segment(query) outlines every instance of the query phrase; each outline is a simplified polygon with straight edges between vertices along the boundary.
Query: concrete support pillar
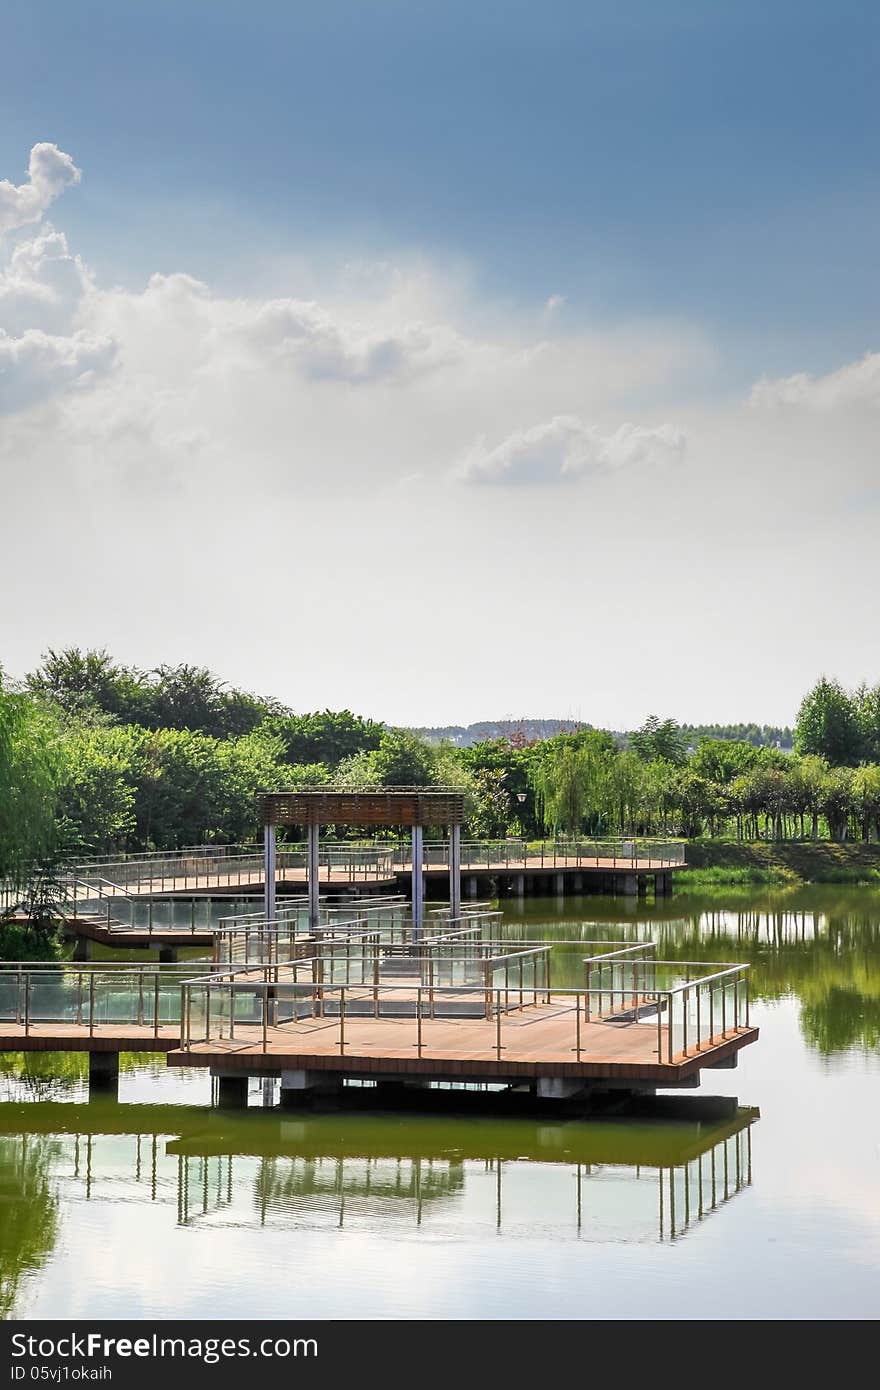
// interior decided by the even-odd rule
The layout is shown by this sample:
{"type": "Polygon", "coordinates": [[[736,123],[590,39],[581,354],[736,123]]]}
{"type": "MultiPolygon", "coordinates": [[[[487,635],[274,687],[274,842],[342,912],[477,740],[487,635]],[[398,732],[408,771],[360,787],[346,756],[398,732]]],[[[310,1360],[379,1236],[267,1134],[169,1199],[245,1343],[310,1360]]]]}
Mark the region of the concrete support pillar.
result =
{"type": "Polygon", "coordinates": [[[574,876],[573,885],[575,894],[579,895],[583,894],[584,888],[584,875],[579,873],[574,876]]]}
{"type": "Polygon", "coordinates": [[[320,893],[319,868],[320,825],[314,824],[308,826],[308,867],[307,871],[309,906],[309,924],[311,930],[319,926],[320,916],[319,899],[320,893]]]}
{"type": "Polygon", "coordinates": [[[515,891],[517,896],[521,898],[525,896],[525,874],[518,874],[515,878],[515,891]]]}
{"type": "Polygon", "coordinates": [[[655,897],[672,895],[672,873],[667,871],[655,874],[655,897]]]}
{"type": "Polygon", "coordinates": [[[644,874],[637,875],[638,895],[640,897],[645,897],[647,894],[647,879],[644,874]]]}
{"type": "Polygon", "coordinates": [[[461,916],[461,826],[456,824],[450,827],[449,884],[449,894],[452,919],[461,916]]]}
{"type": "Polygon", "coordinates": [[[475,899],[478,895],[478,882],[475,874],[468,877],[467,886],[468,896],[475,899]]]}
{"type": "Polygon", "coordinates": [[[264,916],[267,921],[275,920],[276,854],[276,829],[274,824],[266,824],[264,828],[264,916]]]}
{"type": "Polygon", "coordinates": [[[559,896],[563,896],[565,891],[565,878],[563,873],[556,873],[554,876],[556,894],[559,896]]]}
{"type": "Polygon", "coordinates": [[[538,1076],[536,1086],[536,1094],[539,1099],[564,1100],[571,1098],[584,1090],[585,1084],[583,1080],[557,1077],[538,1076]]]}
{"type": "Polygon", "coordinates": [[[625,896],[638,896],[638,877],[635,873],[616,874],[614,889],[616,894],[621,894],[625,896]]]}
{"type": "Polygon", "coordinates": [[[176,947],[170,946],[165,946],[159,948],[159,959],[160,963],[165,964],[176,963],[178,960],[178,951],[176,947]]]}
{"type": "Polygon", "coordinates": [[[218,1074],[218,1105],[224,1108],[246,1108],[248,1097],[248,1075],[237,1074],[231,1075],[218,1074]]]}
{"type": "Polygon", "coordinates": [[[119,1067],[119,1052],[89,1052],[89,1079],[90,1097],[93,1092],[99,1092],[106,1095],[118,1095],[119,1067]]]}
{"type": "Polygon", "coordinates": [[[72,958],[76,961],[88,961],[91,957],[91,939],[83,935],[77,935],[72,958]]]}
{"type": "Polygon", "coordinates": [[[302,1106],[304,1102],[316,1096],[332,1096],[338,1094],[342,1085],[341,1078],[331,1073],[301,1069],[281,1070],[280,1083],[280,1104],[282,1108],[297,1108],[302,1106]]]}
{"type": "Polygon", "coordinates": [[[424,859],[423,840],[423,827],[419,825],[412,825],[412,893],[411,910],[414,931],[413,935],[414,943],[420,939],[424,915],[424,876],[423,863],[424,859]]]}

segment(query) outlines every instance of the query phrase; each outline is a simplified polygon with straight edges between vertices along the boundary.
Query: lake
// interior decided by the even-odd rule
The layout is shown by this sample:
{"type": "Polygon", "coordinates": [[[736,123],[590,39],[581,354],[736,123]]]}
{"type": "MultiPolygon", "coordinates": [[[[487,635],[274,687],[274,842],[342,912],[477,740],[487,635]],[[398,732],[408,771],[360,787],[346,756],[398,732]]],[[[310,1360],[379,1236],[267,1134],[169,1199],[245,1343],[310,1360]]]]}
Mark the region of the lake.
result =
{"type": "Polygon", "coordinates": [[[741,1053],[737,1070],[705,1073],[701,1092],[739,1097],[739,1112],[725,1121],[505,1118],[477,1113],[380,1113],[368,1107],[320,1114],[279,1111],[275,1084],[253,1083],[247,1112],[211,1110],[211,1079],[198,1072],[170,1071],[156,1058],[124,1058],[118,1100],[88,1099],[85,1058],[59,1055],[0,1057],[0,1314],[18,1318],[313,1317],[404,1318],[804,1318],[873,1317],[880,1300],[880,891],[819,886],[794,890],[734,888],[652,902],[629,899],[527,899],[505,904],[506,929],[527,936],[656,938],[662,957],[752,962],[752,1014],[761,1039],[741,1053]]]}

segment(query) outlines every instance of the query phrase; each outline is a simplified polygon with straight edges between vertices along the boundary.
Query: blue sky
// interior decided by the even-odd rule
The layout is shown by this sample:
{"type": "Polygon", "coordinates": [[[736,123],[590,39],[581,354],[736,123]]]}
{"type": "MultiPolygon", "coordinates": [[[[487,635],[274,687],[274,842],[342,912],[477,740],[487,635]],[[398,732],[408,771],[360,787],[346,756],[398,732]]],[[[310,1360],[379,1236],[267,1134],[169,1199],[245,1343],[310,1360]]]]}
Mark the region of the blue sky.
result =
{"type": "Polygon", "coordinates": [[[138,665],[195,660],[301,708],[351,705],[377,717],[422,724],[545,714],[632,727],[652,711],[690,720],[792,721],[801,694],[823,669],[851,683],[880,677],[866,634],[875,626],[870,587],[861,580],[876,547],[879,388],[877,106],[880,11],[862,0],[650,0],[463,4],[458,0],[327,0],[312,4],[174,0],[6,0],[0,49],[0,500],[18,521],[6,541],[10,572],[29,573],[38,516],[42,567],[0,619],[0,662],[15,674],[31,668],[48,645],[105,646],[138,665]],[[300,617],[280,643],[277,604],[319,602],[306,659],[300,617]],[[524,632],[540,633],[541,660],[520,660],[524,632]],[[95,563],[70,568],[71,541],[95,563]]]}
{"type": "Polygon", "coordinates": [[[320,5],[177,0],[58,3],[28,0],[7,8],[0,156],[4,171],[16,169],[35,138],[55,140],[74,152],[89,181],[66,202],[66,224],[86,254],[123,280],[170,263],[235,287],[256,274],[255,255],[242,262],[241,241],[270,257],[293,245],[335,253],[385,254],[402,245],[468,258],[486,291],[516,301],[564,292],[574,317],[681,313],[715,325],[728,339],[733,365],[746,345],[763,339],[766,370],[823,369],[839,354],[862,352],[877,314],[876,83],[880,12],[865,3],[646,1],[542,4],[324,0],[320,5]]]}

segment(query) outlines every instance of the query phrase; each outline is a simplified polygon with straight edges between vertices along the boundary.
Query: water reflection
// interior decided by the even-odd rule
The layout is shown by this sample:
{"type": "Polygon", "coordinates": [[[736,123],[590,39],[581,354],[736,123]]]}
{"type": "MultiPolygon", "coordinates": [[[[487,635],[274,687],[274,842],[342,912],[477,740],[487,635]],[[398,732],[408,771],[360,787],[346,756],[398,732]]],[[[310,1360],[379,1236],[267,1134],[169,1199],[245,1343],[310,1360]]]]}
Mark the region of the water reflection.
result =
{"type": "Polygon", "coordinates": [[[624,924],[620,919],[620,899],[562,899],[555,915],[546,899],[506,907],[506,932],[529,937],[556,935],[561,939],[553,976],[572,986],[580,981],[580,958],[576,937],[655,939],[663,959],[748,961],[751,965],[750,993],[753,1001],[777,1000],[794,994],[801,1004],[801,1028],[807,1044],[824,1055],[855,1049],[870,1053],[880,1042],[880,895],[875,890],[816,887],[774,892],[750,890],[742,906],[730,905],[737,895],[728,891],[654,903],[636,902],[624,924]]]}
{"type": "Polygon", "coordinates": [[[54,1189],[52,1170],[61,1157],[63,1145],[43,1136],[20,1135],[0,1137],[0,1318],[7,1318],[12,1315],[24,1279],[44,1265],[53,1251],[58,1232],[59,1202],[54,1189]]]}
{"type": "Polygon", "coordinates": [[[83,1203],[119,1206],[132,1219],[134,1205],[163,1207],[177,1226],[198,1231],[229,1229],[286,1232],[358,1231],[399,1238],[413,1232],[454,1241],[488,1236],[642,1244],[678,1239],[729,1202],[752,1182],[751,1126],[758,1112],[743,1108],[725,1123],[593,1122],[547,1123],[408,1116],[405,1128],[378,1114],[339,1114],[290,1119],[283,1112],[252,1110],[240,1116],[187,1107],[45,1101],[0,1105],[0,1191],[3,1201],[0,1292],[4,1317],[12,1312],[23,1277],[49,1260],[61,1223],[58,1213],[83,1203]]]}

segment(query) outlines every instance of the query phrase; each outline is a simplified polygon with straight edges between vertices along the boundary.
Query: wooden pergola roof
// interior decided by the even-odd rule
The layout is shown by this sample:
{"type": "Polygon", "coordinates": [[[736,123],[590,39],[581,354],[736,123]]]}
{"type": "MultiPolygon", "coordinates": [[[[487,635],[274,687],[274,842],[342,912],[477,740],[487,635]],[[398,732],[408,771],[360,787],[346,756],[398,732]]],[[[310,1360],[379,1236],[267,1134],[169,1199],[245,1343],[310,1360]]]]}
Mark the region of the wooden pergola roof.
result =
{"type": "Polygon", "coordinates": [[[261,824],[295,826],[339,824],[367,827],[405,827],[433,825],[451,826],[464,823],[464,794],[459,788],[395,788],[361,791],[336,791],[320,788],[258,793],[256,800],[261,824]]]}

